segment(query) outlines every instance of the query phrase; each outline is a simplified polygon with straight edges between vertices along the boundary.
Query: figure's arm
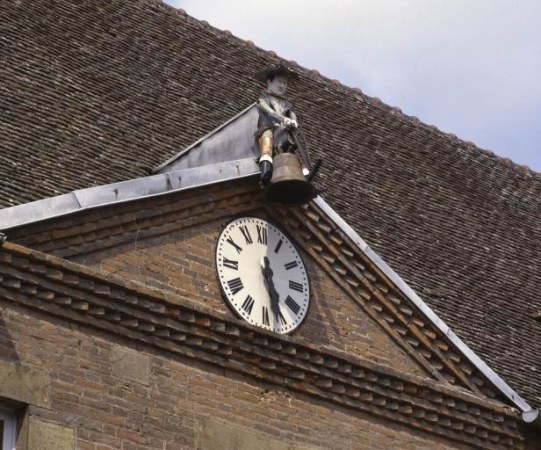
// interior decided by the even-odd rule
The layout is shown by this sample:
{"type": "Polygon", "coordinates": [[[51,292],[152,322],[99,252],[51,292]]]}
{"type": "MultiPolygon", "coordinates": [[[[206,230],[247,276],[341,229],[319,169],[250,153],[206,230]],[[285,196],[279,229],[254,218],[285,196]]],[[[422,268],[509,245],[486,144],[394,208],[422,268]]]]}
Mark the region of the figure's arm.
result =
{"type": "Polygon", "coordinates": [[[280,115],[270,107],[268,103],[263,99],[260,98],[257,103],[260,108],[265,111],[266,114],[272,118],[277,122],[282,122],[284,118],[284,117],[280,115]]]}
{"type": "Polygon", "coordinates": [[[295,127],[296,129],[298,126],[297,119],[295,114],[290,108],[289,113],[289,117],[291,125],[295,127]]]}

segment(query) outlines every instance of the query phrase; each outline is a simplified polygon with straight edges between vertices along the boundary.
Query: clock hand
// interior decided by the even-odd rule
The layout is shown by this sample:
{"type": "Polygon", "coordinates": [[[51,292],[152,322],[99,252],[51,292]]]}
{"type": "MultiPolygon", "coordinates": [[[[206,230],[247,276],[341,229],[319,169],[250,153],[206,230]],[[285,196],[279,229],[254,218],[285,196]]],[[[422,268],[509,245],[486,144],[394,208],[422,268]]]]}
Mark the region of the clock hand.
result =
{"type": "Polygon", "coordinates": [[[265,256],[262,261],[262,272],[265,279],[266,280],[270,298],[271,300],[271,308],[276,318],[278,318],[279,314],[279,295],[274,285],[273,278],[273,272],[270,266],[269,259],[265,256]]]}

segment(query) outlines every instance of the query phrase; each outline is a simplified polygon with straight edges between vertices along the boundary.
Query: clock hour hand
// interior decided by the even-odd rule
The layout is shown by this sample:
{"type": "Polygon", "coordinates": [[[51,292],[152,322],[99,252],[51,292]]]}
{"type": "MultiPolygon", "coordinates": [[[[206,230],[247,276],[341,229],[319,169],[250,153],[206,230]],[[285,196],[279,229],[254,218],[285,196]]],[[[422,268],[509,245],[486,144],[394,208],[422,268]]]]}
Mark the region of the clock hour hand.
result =
{"type": "Polygon", "coordinates": [[[266,282],[268,288],[269,294],[271,301],[271,308],[276,318],[280,317],[279,316],[279,295],[274,285],[273,278],[273,274],[268,257],[264,256],[262,260],[262,272],[266,282]]]}

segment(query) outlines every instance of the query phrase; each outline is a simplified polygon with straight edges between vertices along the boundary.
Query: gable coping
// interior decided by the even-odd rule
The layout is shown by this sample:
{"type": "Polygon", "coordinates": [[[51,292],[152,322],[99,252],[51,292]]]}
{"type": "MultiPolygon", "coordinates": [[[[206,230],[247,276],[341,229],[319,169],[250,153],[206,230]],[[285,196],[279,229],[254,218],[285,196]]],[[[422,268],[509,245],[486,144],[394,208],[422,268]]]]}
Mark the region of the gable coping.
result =
{"type": "Polygon", "coordinates": [[[247,178],[260,172],[253,158],[240,159],[201,167],[166,173],[74,191],[70,193],[7,208],[0,209],[0,230],[5,231],[18,226],[34,223],[108,205],[123,203],[209,185],[221,182],[247,178]]]}
{"type": "Polygon", "coordinates": [[[477,355],[461,340],[411,288],[391,267],[387,265],[347,223],[319,196],[313,201],[352,241],[385,275],[432,323],[436,327],[455,345],[480,372],[484,375],[510,400],[525,414],[531,415],[533,408],[523,399],[500,377],[477,355]]]}

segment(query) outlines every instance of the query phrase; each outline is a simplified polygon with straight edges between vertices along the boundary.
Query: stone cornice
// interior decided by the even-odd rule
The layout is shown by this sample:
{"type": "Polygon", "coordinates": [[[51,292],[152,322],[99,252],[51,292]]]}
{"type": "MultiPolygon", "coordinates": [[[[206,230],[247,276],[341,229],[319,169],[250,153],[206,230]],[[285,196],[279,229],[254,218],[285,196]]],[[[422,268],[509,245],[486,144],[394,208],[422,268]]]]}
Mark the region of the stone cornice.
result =
{"type": "Polygon", "coordinates": [[[306,344],[291,336],[279,336],[251,326],[229,316],[212,311],[180,296],[152,290],[93,269],[7,242],[0,250],[0,299],[145,343],[168,352],[219,366],[273,384],[436,434],[485,449],[522,449],[524,444],[517,429],[518,419],[516,412],[496,402],[476,397],[460,389],[399,372],[386,367],[306,344]]]}

